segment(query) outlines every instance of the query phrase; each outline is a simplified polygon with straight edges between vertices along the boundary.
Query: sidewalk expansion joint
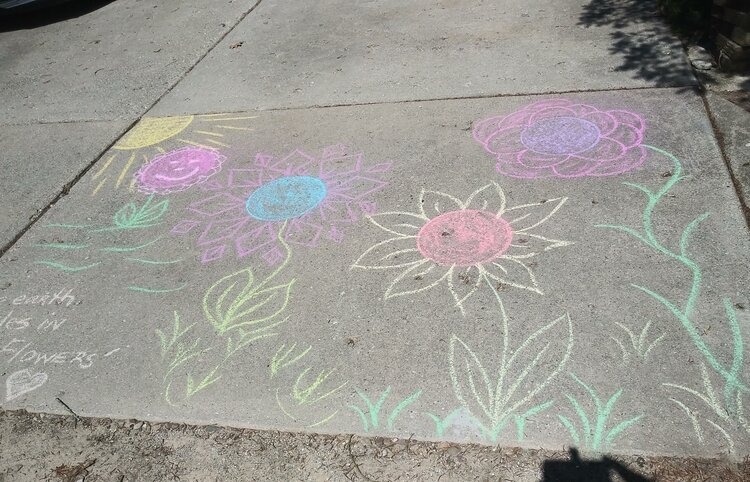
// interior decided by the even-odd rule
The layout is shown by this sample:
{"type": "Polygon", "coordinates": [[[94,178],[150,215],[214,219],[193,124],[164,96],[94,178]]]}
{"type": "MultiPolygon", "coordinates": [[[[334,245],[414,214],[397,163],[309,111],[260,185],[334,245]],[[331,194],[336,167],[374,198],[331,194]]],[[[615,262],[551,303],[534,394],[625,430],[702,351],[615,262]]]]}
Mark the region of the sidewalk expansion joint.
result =
{"type": "MultiPolygon", "coordinates": [[[[519,97],[534,97],[572,94],[612,92],[685,89],[700,92],[700,84],[675,84],[677,85],[663,86],[623,87],[592,89],[578,89],[540,92],[506,93],[481,94],[462,96],[454,96],[386,101],[358,102],[323,104],[313,104],[301,106],[290,106],[254,109],[250,108],[233,110],[194,112],[188,112],[192,115],[229,114],[236,114],[250,111],[259,112],[293,111],[297,110],[320,109],[348,107],[391,105],[463,100],[497,99],[519,97]]],[[[166,117],[189,114],[187,112],[179,113],[165,114],[166,117]]]]}
{"type": "Polygon", "coordinates": [[[98,123],[113,122],[124,119],[114,117],[112,118],[88,119],[78,119],[56,120],[30,120],[19,122],[0,122],[0,126],[11,126],[15,127],[20,126],[55,125],[64,124],[98,123]]]}
{"type": "Polygon", "coordinates": [[[13,247],[24,234],[31,229],[38,220],[45,215],[47,211],[61,199],[69,193],[72,188],[116,143],[120,138],[137,124],[138,120],[132,122],[113,140],[88,164],[70,181],[65,184],[62,188],[48,204],[39,210],[29,218],[29,222],[13,237],[13,239],[0,248],[0,258],[2,258],[9,249],[13,247]]]}
{"type": "Polygon", "coordinates": [[[723,134],[719,128],[715,117],[709,105],[706,95],[705,90],[702,90],[700,94],[706,114],[708,118],[722,158],[732,183],[740,205],[741,210],[748,228],[750,230],[750,207],[747,200],[744,196],[741,183],[732,167],[729,157],[726,151],[726,142],[723,134]]]}

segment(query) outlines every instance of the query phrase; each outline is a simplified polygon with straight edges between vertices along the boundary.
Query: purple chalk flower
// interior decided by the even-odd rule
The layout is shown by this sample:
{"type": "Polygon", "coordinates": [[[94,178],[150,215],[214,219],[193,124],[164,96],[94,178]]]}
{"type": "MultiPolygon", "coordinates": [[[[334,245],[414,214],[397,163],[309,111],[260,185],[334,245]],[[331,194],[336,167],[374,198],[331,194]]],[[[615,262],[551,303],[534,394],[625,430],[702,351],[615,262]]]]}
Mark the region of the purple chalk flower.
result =
{"type": "Polygon", "coordinates": [[[200,260],[205,264],[235,253],[239,258],[254,254],[273,266],[283,260],[283,250],[278,240],[279,229],[286,224],[284,232],[285,241],[298,247],[312,248],[325,240],[341,242],[345,228],[375,210],[373,196],[388,184],[382,179],[391,166],[390,162],[371,165],[366,164],[362,153],[350,152],[345,145],[327,146],[318,157],[298,149],[279,158],[265,154],[257,154],[255,160],[228,170],[226,174],[212,179],[201,185],[201,190],[208,193],[194,201],[188,206],[189,217],[178,222],[171,231],[179,235],[191,233],[196,236],[198,247],[204,252],[200,260]]]}
{"type": "Polygon", "coordinates": [[[646,158],[646,150],[642,145],[645,126],[643,119],[635,113],[623,110],[601,110],[592,106],[561,99],[537,102],[509,115],[490,118],[477,123],[472,136],[489,152],[496,156],[498,172],[512,177],[529,179],[552,177],[571,178],[589,176],[610,176],[629,171],[641,165],[646,158]]]}

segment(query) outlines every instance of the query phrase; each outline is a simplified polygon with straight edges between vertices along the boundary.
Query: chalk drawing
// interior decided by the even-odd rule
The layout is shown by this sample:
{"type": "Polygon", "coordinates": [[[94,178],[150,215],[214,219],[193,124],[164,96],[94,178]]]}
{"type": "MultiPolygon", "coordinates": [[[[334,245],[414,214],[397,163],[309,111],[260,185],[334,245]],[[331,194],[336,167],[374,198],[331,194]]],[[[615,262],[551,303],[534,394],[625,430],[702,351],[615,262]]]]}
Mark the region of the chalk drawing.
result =
{"type": "Polygon", "coordinates": [[[35,264],[39,264],[48,266],[65,272],[69,272],[73,273],[90,269],[95,267],[101,264],[101,262],[97,262],[86,265],[77,266],[73,266],[67,265],[53,261],[47,260],[41,260],[33,262],[35,264]]]}
{"type": "Polygon", "coordinates": [[[401,270],[385,291],[385,299],[411,295],[428,290],[442,284],[446,284],[457,306],[464,312],[463,303],[479,289],[485,279],[491,280],[491,288],[493,292],[506,287],[514,287],[538,294],[543,294],[528,260],[542,253],[571,243],[541,236],[534,231],[553,216],[564,204],[568,198],[558,198],[510,207],[506,206],[505,194],[499,185],[493,182],[476,190],[464,202],[448,194],[432,191],[421,191],[418,212],[387,212],[369,215],[370,221],[391,235],[389,239],[377,243],[363,253],[351,269],[375,270],[388,269],[401,270]]]}
{"type": "Polygon", "coordinates": [[[198,147],[186,147],[157,156],[148,163],[140,168],[136,175],[136,180],[139,190],[149,193],[166,194],[185,190],[194,185],[204,182],[219,171],[226,157],[220,154],[218,150],[198,147]]]}
{"type": "Polygon", "coordinates": [[[243,336],[252,336],[264,333],[275,325],[267,323],[277,318],[287,307],[295,279],[276,285],[268,286],[275,276],[285,267],[286,262],[281,265],[269,276],[259,283],[255,283],[253,272],[251,268],[246,268],[224,277],[212,285],[205,294],[203,301],[203,313],[220,336],[231,330],[242,330],[243,336]]]}
{"type": "MultiPolygon", "coordinates": [[[[103,161],[92,178],[92,196],[96,196],[105,186],[109,185],[115,188],[126,187],[134,192],[136,179],[131,175],[133,168],[147,163],[156,156],[177,148],[187,146],[203,149],[212,149],[230,147],[225,138],[227,134],[235,132],[246,132],[255,130],[247,126],[248,121],[258,116],[239,116],[231,114],[211,114],[207,115],[164,117],[146,117],[142,119],[114,145],[111,152],[105,156],[103,161]]],[[[185,175],[189,171],[181,173],[185,175]]]]}
{"type": "Polygon", "coordinates": [[[563,99],[535,102],[510,115],[494,117],[478,122],[473,131],[473,136],[487,151],[495,156],[497,161],[496,168],[499,173],[515,178],[534,179],[551,177],[570,178],[589,176],[609,176],[623,173],[639,167],[646,158],[646,151],[642,145],[645,123],[639,115],[625,110],[601,110],[593,106],[577,103],[563,99]]]}
{"type": "Polygon", "coordinates": [[[174,370],[196,356],[200,355],[203,351],[199,349],[200,342],[200,338],[196,338],[189,342],[186,342],[185,336],[188,335],[195,325],[194,323],[186,327],[182,326],[180,315],[175,310],[171,333],[168,335],[159,329],[155,330],[160,342],[162,360],[168,362],[167,369],[163,378],[166,383],[174,370]]]}
{"type": "MultiPolygon", "coordinates": [[[[103,226],[79,224],[56,223],[45,226],[51,229],[61,229],[71,232],[76,236],[93,235],[94,240],[89,243],[43,242],[31,244],[33,247],[46,250],[75,253],[79,251],[85,253],[85,262],[53,259],[46,258],[35,261],[34,264],[40,265],[67,273],[73,274],[97,268],[102,269],[111,269],[118,266],[123,259],[116,255],[127,253],[136,253],[157,243],[163,238],[159,236],[147,242],[128,246],[110,245],[107,241],[111,236],[130,231],[147,231],[161,223],[169,208],[169,199],[164,199],[154,203],[154,195],[150,194],[141,205],[136,199],[127,203],[116,211],[112,218],[111,225],[103,226]],[[91,263],[91,256],[99,258],[91,263]]],[[[188,286],[184,282],[177,286],[151,287],[127,285],[128,290],[142,293],[159,294],[179,291],[188,286]]],[[[134,257],[126,257],[125,261],[139,264],[146,268],[153,266],[177,263],[181,260],[163,260],[134,257]]],[[[118,235],[114,240],[121,243],[126,237],[118,235]]]]}
{"type": "Polygon", "coordinates": [[[322,371],[317,375],[316,379],[307,386],[303,386],[302,383],[305,378],[307,373],[313,368],[308,366],[297,378],[294,384],[292,393],[295,400],[299,405],[316,403],[327,398],[345,386],[346,382],[334,388],[323,393],[318,393],[320,386],[324,384],[329,377],[335,372],[335,369],[327,371],[322,371]]]}
{"type": "Polygon", "coordinates": [[[338,243],[343,239],[344,229],[375,209],[373,195],[388,185],[382,178],[383,173],[390,169],[390,162],[366,166],[362,153],[351,153],[345,145],[335,145],[324,148],[320,155],[315,156],[298,149],[279,159],[267,154],[257,154],[253,165],[246,168],[229,169],[223,180],[211,179],[207,197],[195,201],[188,206],[188,217],[175,224],[171,233],[179,235],[190,234],[196,236],[202,263],[210,263],[233,253],[240,258],[250,255],[258,256],[271,266],[283,261],[283,251],[276,238],[279,223],[287,222],[285,240],[298,247],[311,248],[326,240],[338,243]]]}
{"type": "Polygon", "coordinates": [[[34,243],[32,246],[40,248],[50,249],[69,250],[85,249],[90,247],[90,244],[59,243],[34,243]]]}
{"type": "MultiPolygon", "coordinates": [[[[391,392],[391,388],[389,385],[374,404],[367,395],[359,389],[355,388],[356,393],[364,403],[364,408],[353,404],[348,405],[349,409],[356,413],[359,417],[365,432],[381,428],[382,420],[380,417],[380,413],[391,392]]],[[[422,390],[417,390],[400,401],[395,405],[386,418],[385,423],[387,430],[392,431],[397,418],[407,407],[415,402],[422,395],[422,390]]]]}
{"type": "Polygon", "coordinates": [[[466,413],[466,410],[462,406],[456,408],[443,418],[430,412],[426,412],[425,415],[433,421],[435,425],[435,435],[438,437],[442,437],[445,435],[446,431],[454,422],[456,420],[466,413]]]}
{"type": "Polygon", "coordinates": [[[62,288],[55,293],[53,292],[46,292],[42,295],[38,294],[29,295],[27,294],[23,294],[13,298],[12,303],[14,305],[37,305],[41,306],[60,305],[64,305],[67,307],[76,304],[76,297],[73,293],[73,288],[62,288]]]}
{"type": "Polygon", "coordinates": [[[627,365],[630,361],[631,352],[643,361],[647,361],[650,353],[662,340],[667,335],[664,333],[649,342],[648,337],[648,333],[652,321],[648,321],[643,327],[638,335],[625,325],[619,322],[615,322],[616,326],[623,330],[627,335],[630,346],[626,348],[626,344],[618,338],[614,336],[609,337],[617,344],[621,351],[623,359],[623,364],[627,365]]]}
{"type": "Polygon", "coordinates": [[[175,404],[173,387],[175,380],[173,374],[175,366],[181,366],[200,354],[210,350],[217,344],[224,344],[222,354],[216,360],[188,370],[184,380],[184,392],[178,392],[182,398],[188,399],[219,381],[222,377],[222,371],[230,360],[254,341],[279,335],[274,329],[288,320],[282,316],[288,305],[295,279],[273,284],[289,262],[292,253],[284,237],[285,223],[277,233],[279,243],[286,252],[285,259],[275,270],[262,280],[257,280],[251,267],[241,269],[218,280],[207,289],[202,301],[203,315],[212,329],[215,341],[206,348],[200,348],[200,339],[192,335],[195,324],[183,329],[176,312],[170,342],[162,331],[157,330],[162,348],[162,358],[167,364],[164,377],[165,389],[164,396],[168,403],[175,404]],[[193,341],[188,341],[191,336],[193,341]]]}
{"type": "Polygon", "coordinates": [[[47,374],[42,372],[33,373],[30,369],[26,368],[10,374],[6,380],[6,401],[9,401],[34,390],[45,384],[48,378],[47,374]]]}
{"type": "Polygon", "coordinates": [[[169,260],[155,260],[139,258],[125,258],[126,261],[134,262],[139,263],[150,265],[166,265],[180,263],[183,259],[169,260]]]}
{"type": "Polygon", "coordinates": [[[567,393],[566,397],[574,410],[581,424],[581,430],[579,431],[569,417],[559,414],[558,417],[561,422],[568,430],[575,445],[584,448],[595,451],[601,451],[610,449],[616,437],[643,418],[642,414],[620,422],[609,430],[606,426],[616,403],[622,393],[622,389],[618,389],[604,404],[593,389],[578,378],[574,373],[570,373],[570,377],[585,390],[594,403],[595,413],[590,417],[586,412],[580,402],[573,396],[567,393]]]}
{"type": "MultiPolygon", "coordinates": [[[[52,228],[58,228],[76,230],[85,230],[90,233],[105,233],[113,231],[147,228],[161,224],[161,219],[166,213],[169,207],[169,200],[165,199],[153,204],[153,194],[147,198],[143,204],[139,206],[136,201],[132,201],[126,204],[116,211],[112,218],[112,225],[102,227],[85,224],[74,224],[54,223],[45,225],[45,227],[52,228]]],[[[78,249],[80,248],[70,246],[60,247],[59,245],[57,249],[78,249]]],[[[89,246],[87,245],[82,245],[81,248],[89,246]]]]}
{"type": "Polygon", "coordinates": [[[282,344],[274,355],[269,366],[270,372],[272,378],[282,369],[292,365],[306,356],[308,352],[313,348],[310,346],[298,353],[293,355],[295,349],[297,344],[295,343],[285,350],[286,345],[282,344]]]}
{"type": "Polygon", "coordinates": [[[466,267],[491,262],[506,252],[510,246],[513,235],[512,228],[508,222],[493,212],[474,210],[459,210],[442,214],[428,221],[420,230],[417,236],[417,247],[424,258],[428,258],[441,265],[446,266],[466,267]]]}
{"type": "MultiPolygon", "coordinates": [[[[572,323],[570,317],[566,314],[539,328],[514,350],[510,348],[509,320],[501,299],[494,290],[500,313],[502,346],[500,350],[500,364],[495,377],[491,377],[488,370],[470,347],[455,334],[451,338],[448,357],[450,376],[455,396],[468,413],[472,415],[486,440],[495,443],[499,435],[511,420],[516,423],[516,432],[519,439],[524,438],[526,419],[552,406],[552,401],[545,401],[532,406],[538,394],[553,380],[566,364],[572,351],[573,343],[572,323]],[[553,344],[566,339],[562,353],[552,353],[553,344]]],[[[489,279],[484,280],[491,285],[489,279]]]]}
{"type": "MultiPolygon", "coordinates": [[[[281,388],[276,388],[276,402],[283,414],[297,422],[307,417],[305,413],[311,407],[323,402],[346,386],[348,382],[330,384],[326,385],[329,379],[336,371],[335,369],[319,371],[314,380],[309,381],[307,375],[313,369],[309,365],[297,376],[288,394],[284,397],[280,395],[281,388]],[[282,398],[289,398],[289,403],[283,403],[282,398]],[[299,415],[292,415],[293,411],[299,415]]],[[[336,409],[311,422],[305,422],[307,428],[319,427],[331,421],[338,413],[340,409],[336,409]]]]}
{"type": "Polygon", "coordinates": [[[128,203],[117,211],[113,217],[113,226],[93,229],[89,232],[95,232],[114,231],[124,229],[139,229],[151,227],[160,224],[160,220],[166,213],[169,207],[169,199],[164,199],[157,203],[152,204],[154,197],[152,193],[146,200],[143,205],[138,206],[135,201],[128,203]]]}
{"type": "Polygon", "coordinates": [[[260,221],[283,221],[298,218],[319,206],[326,197],[327,193],[326,185],[320,178],[311,176],[285,176],[265,184],[251,193],[246,202],[246,210],[251,217],[260,221]]]}
{"type": "MultiPolygon", "coordinates": [[[[736,382],[724,380],[723,398],[718,397],[705,362],[700,362],[702,387],[702,392],[684,385],[672,383],[664,383],[665,388],[680,390],[683,395],[690,395],[694,400],[702,402],[708,410],[710,416],[699,417],[702,412],[695,411],[682,401],[673,397],[669,399],[680,407],[686,414],[691,422],[699,442],[704,443],[704,430],[700,421],[704,421],[722,435],[726,442],[726,447],[731,454],[735,449],[734,437],[729,432],[736,432],[746,440],[750,434],[750,422],[744,414],[745,394],[740,387],[735,386],[736,382]]],[[[732,363],[733,371],[736,369],[739,378],[742,372],[744,353],[744,345],[740,328],[732,302],[728,299],[723,299],[724,306],[734,338],[734,350],[732,363]]]]}
{"type": "Polygon", "coordinates": [[[666,388],[680,390],[683,395],[687,394],[692,396],[696,400],[702,402],[708,410],[711,418],[691,408],[678,398],[670,397],[670,401],[676,404],[689,418],[699,443],[703,444],[705,440],[705,430],[702,422],[706,423],[722,435],[726,443],[726,447],[730,453],[735,451],[734,437],[729,432],[735,430],[744,431],[745,436],[750,433],[750,423],[744,413],[744,400],[738,391],[733,413],[730,413],[723,402],[717,394],[705,363],[700,363],[703,392],[686,386],[672,383],[663,383],[666,388]]]}
{"type": "MultiPolygon", "coordinates": [[[[628,234],[656,252],[663,255],[688,269],[692,279],[690,290],[682,306],[649,288],[634,284],[630,285],[664,306],[679,322],[699,353],[703,356],[705,363],[724,384],[723,398],[721,402],[709,394],[713,394],[713,389],[704,376],[704,395],[683,385],[666,384],[667,387],[678,388],[685,392],[697,396],[721,419],[726,420],[724,414],[731,417],[735,424],[744,427],[744,421],[740,419],[743,398],[750,392],[748,385],[743,379],[744,340],[731,300],[727,299],[723,300],[731,336],[732,353],[730,366],[725,367],[703,337],[698,323],[693,319],[702,284],[702,269],[689,255],[689,241],[693,233],[703,221],[709,217],[710,213],[702,213],[684,227],[677,243],[678,249],[674,250],[667,247],[655,234],[653,214],[658,204],[683,177],[682,163],[674,155],[652,146],[644,145],[649,149],[671,161],[672,169],[668,181],[658,190],[654,192],[640,184],[626,183],[624,184],[643,193],[648,200],[642,214],[641,230],[623,225],[596,225],[600,227],[610,229],[628,234]]],[[[729,447],[734,446],[726,430],[713,420],[706,420],[726,437],[729,447]]],[[[693,424],[694,428],[699,426],[692,417],[695,412],[689,409],[685,411],[693,424]]],[[[699,440],[703,437],[700,431],[695,429],[699,440]]],[[[746,435],[750,434],[750,430],[745,428],[746,435]]],[[[678,402],[688,408],[686,404],[678,402]]]]}

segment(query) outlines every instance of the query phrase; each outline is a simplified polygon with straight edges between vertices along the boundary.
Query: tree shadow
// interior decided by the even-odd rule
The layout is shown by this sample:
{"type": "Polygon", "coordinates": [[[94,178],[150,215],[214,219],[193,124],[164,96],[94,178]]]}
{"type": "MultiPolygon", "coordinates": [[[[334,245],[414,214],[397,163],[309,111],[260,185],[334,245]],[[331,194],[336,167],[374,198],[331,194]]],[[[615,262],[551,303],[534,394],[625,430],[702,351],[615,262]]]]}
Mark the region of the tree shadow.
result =
{"type": "Polygon", "coordinates": [[[579,25],[600,27],[610,25],[617,29],[622,29],[631,25],[651,21],[658,13],[658,9],[655,1],[649,0],[592,0],[589,4],[585,6],[583,11],[579,18],[579,25]]]}
{"type": "Polygon", "coordinates": [[[616,480],[622,480],[626,482],[654,482],[653,480],[642,476],[634,472],[619,462],[606,456],[597,461],[585,461],[581,459],[577,449],[569,448],[570,460],[546,460],[542,466],[542,482],[612,482],[616,480]],[[620,479],[613,479],[614,475],[618,475],[620,479]]]}
{"type": "Polygon", "coordinates": [[[658,87],[667,87],[672,86],[692,89],[696,82],[682,46],[665,23],[657,20],[660,15],[656,2],[652,0],[591,0],[584,8],[579,17],[578,25],[586,27],[607,27],[612,30],[609,34],[613,42],[609,50],[611,54],[622,58],[622,64],[614,70],[621,72],[630,72],[634,77],[646,80],[658,87]]]}
{"type": "Polygon", "coordinates": [[[73,0],[67,1],[59,0],[58,2],[50,1],[50,5],[43,5],[37,8],[35,7],[16,12],[10,11],[0,15],[0,32],[8,32],[22,30],[28,30],[37,28],[86,15],[107,5],[115,0],[73,0]]]}

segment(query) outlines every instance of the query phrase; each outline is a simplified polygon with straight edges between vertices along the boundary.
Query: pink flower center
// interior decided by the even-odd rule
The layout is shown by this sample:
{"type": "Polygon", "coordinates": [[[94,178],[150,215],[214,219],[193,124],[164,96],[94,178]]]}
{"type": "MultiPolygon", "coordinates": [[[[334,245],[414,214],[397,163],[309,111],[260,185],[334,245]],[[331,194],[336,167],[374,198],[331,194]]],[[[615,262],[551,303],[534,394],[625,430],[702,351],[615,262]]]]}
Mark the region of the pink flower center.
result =
{"type": "Polygon", "coordinates": [[[529,149],[539,154],[558,155],[569,155],[586,151],[598,143],[601,135],[597,126],[589,121],[574,117],[554,117],[539,120],[526,127],[521,134],[521,141],[529,149]]]}
{"type": "Polygon", "coordinates": [[[422,227],[417,236],[417,246],[423,256],[432,260],[441,265],[452,266],[469,266],[489,262],[500,256],[509,248],[513,234],[512,229],[506,221],[492,212],[477,210],[461,210],[444,213],[432,219],[422,227]]]}
{"type": "Polygon", "coordinates": [[[188,147],[166,153],[159,156],[141,168],[137,175],[139,183],[143,189],[153,192],[165,192],[169,190],[181,190],[206,179],[221,166],[224,159],[216,150],[193,147],[188,147]]]}

